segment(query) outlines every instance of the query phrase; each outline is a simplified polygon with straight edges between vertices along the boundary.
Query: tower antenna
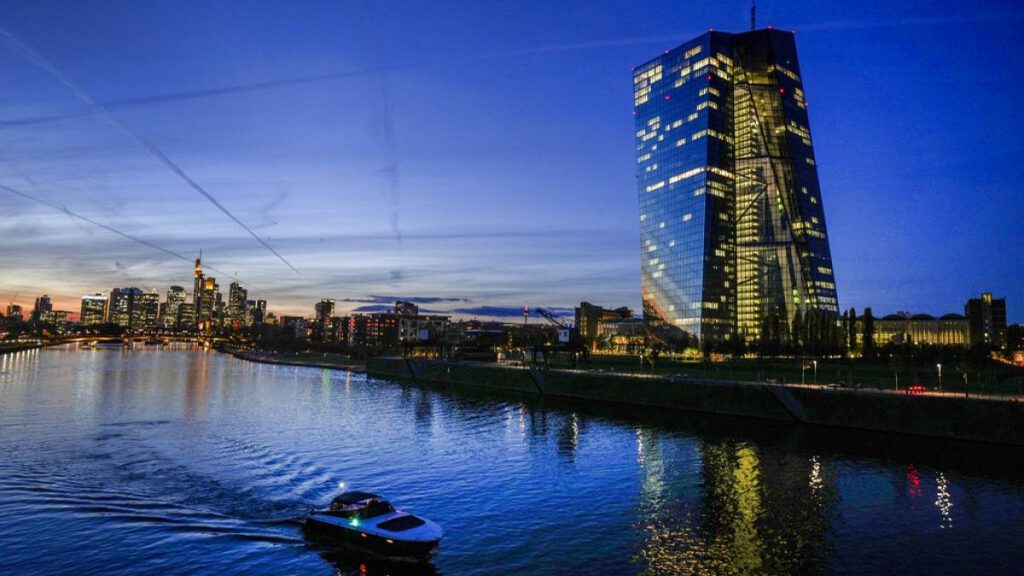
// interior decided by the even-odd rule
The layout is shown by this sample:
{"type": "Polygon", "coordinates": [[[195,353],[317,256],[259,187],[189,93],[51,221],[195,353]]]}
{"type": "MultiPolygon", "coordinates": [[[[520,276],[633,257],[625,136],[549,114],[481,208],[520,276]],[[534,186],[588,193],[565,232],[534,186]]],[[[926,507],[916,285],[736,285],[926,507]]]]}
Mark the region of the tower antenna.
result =
{"type": "Polygon", "coordinates": [[[750,15],[751,13],[751,31],[756,30],[756,0],[752,0],[751,10],[750,15]]]}

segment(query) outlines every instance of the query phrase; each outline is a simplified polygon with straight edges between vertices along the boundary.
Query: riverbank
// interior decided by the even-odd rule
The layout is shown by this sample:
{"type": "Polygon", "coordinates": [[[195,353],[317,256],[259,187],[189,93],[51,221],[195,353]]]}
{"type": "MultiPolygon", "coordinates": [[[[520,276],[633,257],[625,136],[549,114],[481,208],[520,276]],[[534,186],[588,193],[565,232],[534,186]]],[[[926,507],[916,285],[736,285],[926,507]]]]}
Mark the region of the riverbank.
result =
{"type": "Polygon", "coordinates": [[[0,355],[8,353],[11,353],[41,348],[45,346],[45,344],[37,342],[31,343],[21,343],[10,345],[0,345],[0,355]]]}
{"type": "Polygon", "coordinates": [[[605,402],[626,406],[633,405],[793,422],[808,425],[845,428],[1024,446],[1024,403],[1011,399],[979,398],[937,394],[915,395],[876,390],[861,390],[737,381],[710,380],[639,374],[605,373],[484,363],[390,358],[373,358],[367,363],[366,372],[371,376],[437,386],[487,388],[511,392],[605,402]]]}
{"type": "Polygon", "coordinates": [[[273,364],[344,370],[358,372],[365,372],[366,368],[365,362],[358,361],[345,357],[333,354],[304,353],[294,354],[286,354],[274,352],[224,349],[223,351],[237,358],[254,362],[273,364]]]}

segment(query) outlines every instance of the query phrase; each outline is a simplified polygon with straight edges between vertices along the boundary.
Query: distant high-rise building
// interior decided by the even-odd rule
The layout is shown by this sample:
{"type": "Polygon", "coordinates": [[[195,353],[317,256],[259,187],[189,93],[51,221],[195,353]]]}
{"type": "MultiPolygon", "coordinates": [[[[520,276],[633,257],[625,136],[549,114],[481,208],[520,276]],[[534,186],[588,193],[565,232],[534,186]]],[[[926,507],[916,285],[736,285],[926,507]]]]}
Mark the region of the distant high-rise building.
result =
{"type": "Polygon", "coordinates": [[[408,301],[396,301],[394,307],[395,314],[402,316],[415,316],[419,314],[419,309],[417,305],[408,301]]]}
{"type": "Polygon", "coordinates": [[[965,305],[965,314],[968,320],[970,343],[974,345],[983,345],[1001,347],[1005,344],[1007,327],[1006,314],[1006,303],[1005,298],[993,298],[992,293],[984,292],[980,298],[970,298],[965,305]]]}
{"type": "Polygon", "coordinates": [[[187,299],[187,294],[184,287],[175,285],[169,288],[166,294],[165,301],[161,309],[161,314],[160,323],[164,328],[175,330],[181,327],[180,323],[179,311],[182,304],[186,303],[187,299]]]}
{"type": "Polygon", "coordinates": [[[634,69],[633,75],[642,262],[642,286],[645,324],[650,335],[674,346],[706,339],[720,341],[736,334],[748,340],[757,339],[766,323],[788,326],[798,310],[838,311],[833,271],[799,64],[793,33],[767,29],[738,34],[708,32],[634,69]]]}
{"type": "Polygon", "coordinates": [[[232,329],[236,329],[240,328],[246,324],[246,304],[248,293],[236,280],[231,283],[229,287],[229,297],[226,312],[226,324],[232,329]]]}
{"type": "Polygon", "coordinates": [[[159,311],[159,294],[154,290],[150,292],[144,292],[136,297],[136,299],[133,303],[133,314],[132,329],[151,331],[156,329],[158,325],[159,311]]]}
{"type": "Polygon", "coordinates": [[[106,318],[107,298],[98,292],[97,294],[83,296],[81,300],[80,323],[83,326],[94,326],[103,324],[106,318]]]}
{"type": "Polygon", "coordinates": [[[134,287],[128,287],[124,288],[116,288],[111,291],[109,302],[109,310],[108,315],[109,321],[123,328],[130,330],[137,328],[136,317],[137,307],[137,303],[144,293],[142,290],[134,287]]]}
{"type": "Polygon", "coordinates": [[[218,317],[221,296],[215,278],[206,276],[203,272],[200,257],[195,260],[194,275],[194,285],[193,302],[195,311],[196,325],[199,331],[208,331],[212,329],[218,317]]]}
{"type": "Polygon", "coordinates": [[[258,326],[264,324],[267,319],[267,304],[266,300],[256,300],[255,305],[252,310],[253,312],[253,324],[258,326]]]}
{"type": "Polygon", "coordinates": [[[327,336],[333,332],[333,327],[332,322],[335,312],[335,301],[331,299],[323,299],[315,305],[314,338],[319,340],[327,336]]]}
{"type": "Polygon", "coordinates": [[[8,322],[15,321],[20,322],[24,320],[22,307],[12,302],[7,306],[6,311],[6,318],[8,322]]]}
{"type": "Polygon", "coordinates": [[[53,309],[51,300],[48,295],[44,295],[37,298],[31,315],[31,320],[35,322],[51,322],[53,309]]]}
{"type": "Polygon", "coordinates": [[[194,331],[196,327],[196,320],[194,303],[190,302],[184,302],[179,305],[177,313],[177,330],[186,330],[190,332],[194,331]]]}

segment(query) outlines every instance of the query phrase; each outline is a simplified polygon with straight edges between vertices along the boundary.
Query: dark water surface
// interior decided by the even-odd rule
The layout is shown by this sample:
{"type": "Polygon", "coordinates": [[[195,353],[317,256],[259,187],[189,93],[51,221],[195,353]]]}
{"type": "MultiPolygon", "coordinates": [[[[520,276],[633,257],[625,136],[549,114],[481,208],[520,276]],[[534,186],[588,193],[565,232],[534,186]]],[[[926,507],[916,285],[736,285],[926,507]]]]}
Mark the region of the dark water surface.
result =
{"type": "Polygon", "coordinates": [[[1024,462],[1015,450],[793,427],[749,421],[423,389],[338,371],[247,363],[220,354],[186,350],[80,350],[65,348],[0,355],[0,574],[430,574],[875,574],[1024,574],[1024,462]],[[323,548],[304,539],[299,522],[311,505],[327,501],[341,482],[389,496],[396,504],[443,524],[448,535],[430,564],[392,563],[356,552],[323,548]]]}

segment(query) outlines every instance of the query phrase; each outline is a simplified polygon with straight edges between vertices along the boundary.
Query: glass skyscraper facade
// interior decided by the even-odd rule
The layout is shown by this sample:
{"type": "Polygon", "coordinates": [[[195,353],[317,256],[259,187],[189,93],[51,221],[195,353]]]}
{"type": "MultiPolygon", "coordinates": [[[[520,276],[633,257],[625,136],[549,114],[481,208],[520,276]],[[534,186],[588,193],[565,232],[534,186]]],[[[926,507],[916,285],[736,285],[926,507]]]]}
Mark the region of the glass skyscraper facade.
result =
{"type": "Polygon", "coordinates": [[[692,345],[702,340],[721,341],[738,334],[749,342],[758,338],[767,320],[787,326],[798,310],[839,311],[802,83],[793,34],[769,29],[739,34],[709,32],[633,69],[644,316],[649,335],[671,346],[692,345]]]}

